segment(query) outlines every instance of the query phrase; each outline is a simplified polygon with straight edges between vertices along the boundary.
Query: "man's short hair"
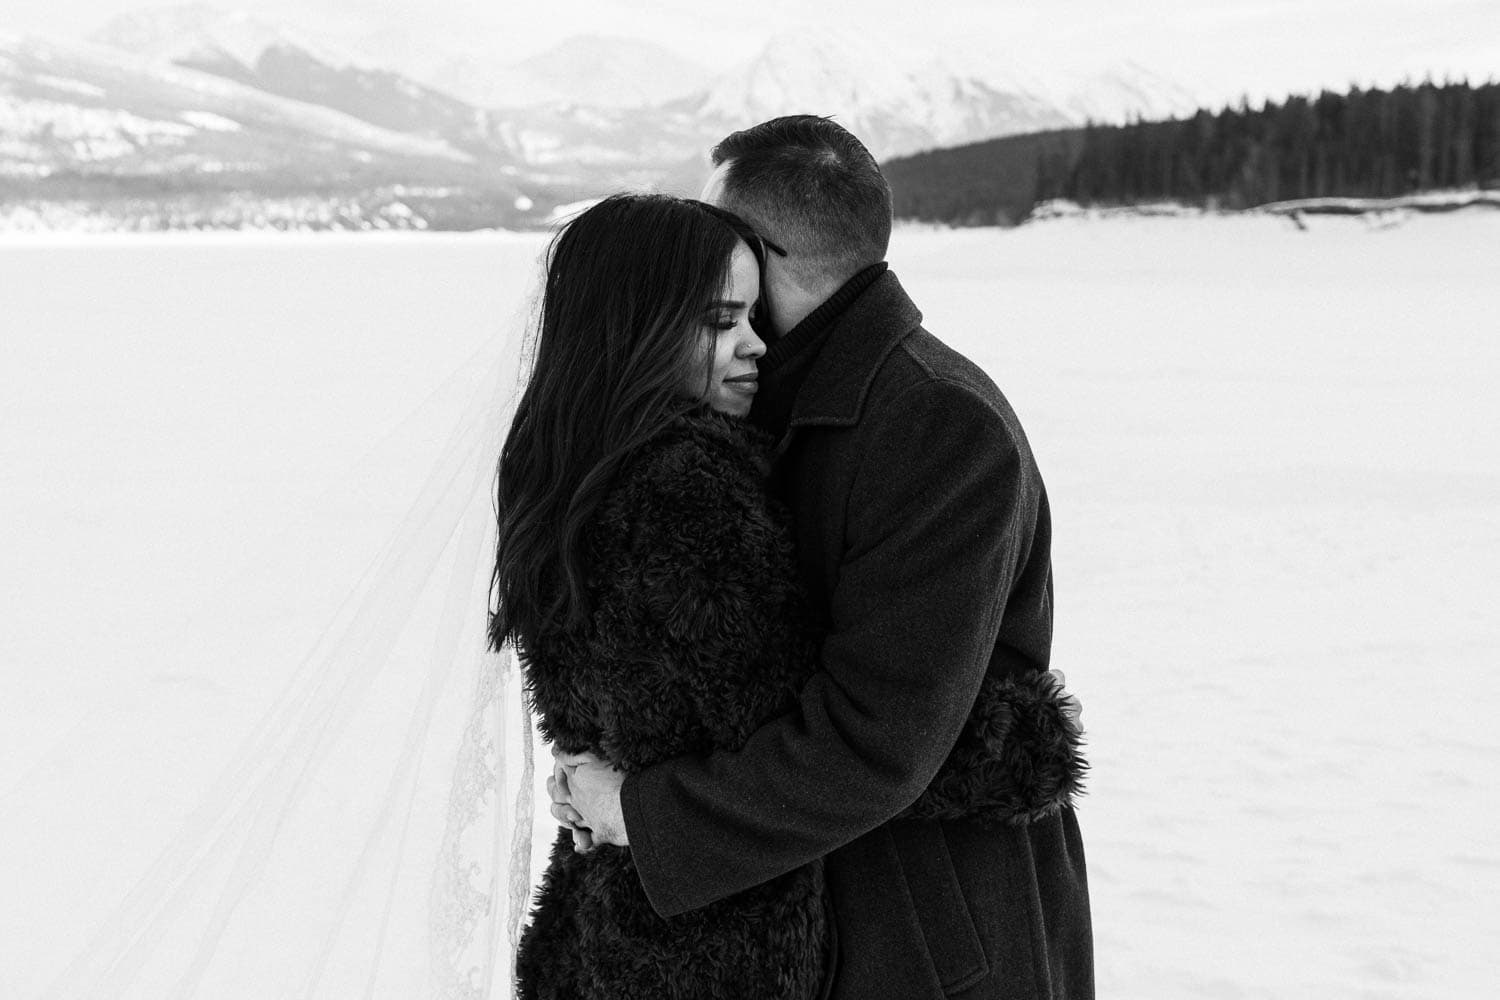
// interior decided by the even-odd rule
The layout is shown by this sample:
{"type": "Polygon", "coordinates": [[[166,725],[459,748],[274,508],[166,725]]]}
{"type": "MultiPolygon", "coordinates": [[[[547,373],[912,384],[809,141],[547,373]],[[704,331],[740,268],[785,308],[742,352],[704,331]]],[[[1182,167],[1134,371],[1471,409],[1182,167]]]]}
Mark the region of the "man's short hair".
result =
{"type": "Polygon", "coordinates": [[[808,115],[780,117],[731,134],[714,147],[712,158],[715,167],[732,160],[723,179],[723,203],[789,252],[789,268],[808,279],[807,284],[841,284],[863,268],[886,259],[892,223],[891,192],[873,156],[857,138],[830,118],[808,115]]]}

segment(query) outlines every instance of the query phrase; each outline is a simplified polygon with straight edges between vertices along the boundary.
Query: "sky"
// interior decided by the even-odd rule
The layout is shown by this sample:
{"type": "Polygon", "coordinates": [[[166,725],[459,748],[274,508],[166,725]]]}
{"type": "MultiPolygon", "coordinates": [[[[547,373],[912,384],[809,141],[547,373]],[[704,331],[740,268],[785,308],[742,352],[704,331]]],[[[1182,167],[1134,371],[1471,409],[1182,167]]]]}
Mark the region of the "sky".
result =
{"type": "MultiPolygon", "coordinates": [[[[569,36],[588,32],[653,39],[710,66],[728,68],[758,51],[771,36],[824,22],[959,55],[1102,64],[1127,57],[1206,96],[1227,99],[1243,93],[1253,97],[1348,84],[1387,84],[1425,76],[1500,77],[1500,2],[1493,0],[1226,0],[1192,3],[1181,0],[1051,0],[1047,3],[886,0],[824,0],[811,11],[807,0],[539,0],[525,5],[503,0],[430,0],[419,8],[408,0],[215,0],[215,4],[270,16],[348,40],[380,32],[409,34],[423,45],[489,53],[506,62],[530,56],[569,36]]],[[[33,32],[80,37],[119,12],[160,5],[137,0],[4,0],[0,33],[33,32]]]]}

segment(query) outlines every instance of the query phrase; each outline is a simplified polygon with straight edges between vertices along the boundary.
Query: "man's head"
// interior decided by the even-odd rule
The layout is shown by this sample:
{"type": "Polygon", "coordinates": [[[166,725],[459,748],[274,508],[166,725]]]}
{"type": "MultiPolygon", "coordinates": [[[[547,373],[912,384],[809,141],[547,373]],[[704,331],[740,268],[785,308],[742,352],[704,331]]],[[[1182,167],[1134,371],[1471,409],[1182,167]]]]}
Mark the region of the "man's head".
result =
{"type": "Polygon", "coordinates": [[[891,230],[891,194],[875,160],[859,140],[830,119],[805,114],[774,119],[727,136],[711,153],[715,168],[701,198],[736,213],[769,240],[786,249],[788,255],[768,261],[764,280],[777,333],[784,333],[861,269],[885,259],[891,230]]]}

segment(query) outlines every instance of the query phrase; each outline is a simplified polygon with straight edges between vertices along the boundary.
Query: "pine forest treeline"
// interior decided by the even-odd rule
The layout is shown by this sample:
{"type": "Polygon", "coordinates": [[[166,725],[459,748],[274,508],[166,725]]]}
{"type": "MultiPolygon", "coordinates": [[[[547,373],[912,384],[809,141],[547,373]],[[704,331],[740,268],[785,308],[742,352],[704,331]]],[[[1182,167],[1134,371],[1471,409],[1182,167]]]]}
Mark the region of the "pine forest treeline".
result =
{"type": "Polygon", "coordinates": [[[1386,198],[1434,188],[1459,188],[1500,181],[1500,85],[1430,85],[1291,98],[1258,110],[1229,108],[1216,114],[1202,112],[1187,120],[1086,129],[1080,158],[1070,167],[1053,161],[1042,165],[1038,185],[1039,197],[1062,197],[1083,203],[1174,200],[1197,205],[1213,200],[1235,209],[1284,200],[1326,197],[1386,198]]]}
{"type": "Polygon", "coordinates": [[[1168,201],[1195,206],[1240,209],[1284,200],[1330,197],[1388,198],[1433,189],[1500,187],[1500,84],[1431,83],[1291,98],[1252,109],[1247,103],[1215,113],[1202,111],[1188,119],[1101,126],[995,140],[960,149],[938,151],[886,164],[899,216],[955,224],[1006,224],[1021,220],[1041,200],[1061,198],[1087,205],[1124,205],[1168,201]]]}

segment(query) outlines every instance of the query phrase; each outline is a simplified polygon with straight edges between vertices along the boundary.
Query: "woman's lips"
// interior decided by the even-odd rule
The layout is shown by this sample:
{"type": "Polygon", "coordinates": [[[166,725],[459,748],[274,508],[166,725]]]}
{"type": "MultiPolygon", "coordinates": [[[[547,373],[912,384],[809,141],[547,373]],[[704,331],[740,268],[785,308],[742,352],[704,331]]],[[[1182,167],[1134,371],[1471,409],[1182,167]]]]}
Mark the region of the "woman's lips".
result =
{"type": "Polygon", "coordinates": [[[748,394],[754,394],[758,387],[758,374],[754,372],[726,378],[723,381],[726,386],[735,391],[748,394]]]}

